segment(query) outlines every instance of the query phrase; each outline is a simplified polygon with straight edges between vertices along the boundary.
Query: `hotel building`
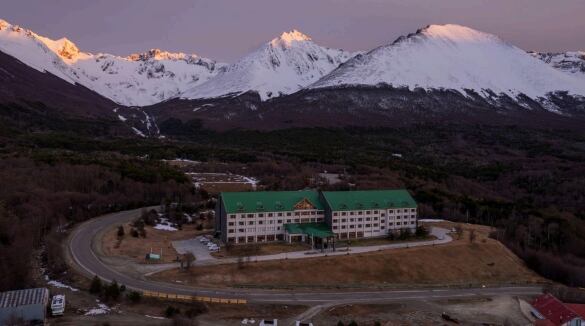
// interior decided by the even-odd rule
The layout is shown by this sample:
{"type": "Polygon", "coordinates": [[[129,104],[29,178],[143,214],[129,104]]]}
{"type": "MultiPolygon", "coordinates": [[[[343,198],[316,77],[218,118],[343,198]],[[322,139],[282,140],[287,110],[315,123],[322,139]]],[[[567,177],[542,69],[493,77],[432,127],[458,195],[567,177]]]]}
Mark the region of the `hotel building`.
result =
{"type": "Polygon", "coordinates": [[[224,192],[220,194],[216,209],[215,230],[223,242],[236,244],[278,241],[309,241],[326,246],[337,239],[349,239],[387,236],[390,233],[396,233],[403,229],[415,230],[417,226],[417,204],[407,191],[401,190],[329,191],[224,192]]]}

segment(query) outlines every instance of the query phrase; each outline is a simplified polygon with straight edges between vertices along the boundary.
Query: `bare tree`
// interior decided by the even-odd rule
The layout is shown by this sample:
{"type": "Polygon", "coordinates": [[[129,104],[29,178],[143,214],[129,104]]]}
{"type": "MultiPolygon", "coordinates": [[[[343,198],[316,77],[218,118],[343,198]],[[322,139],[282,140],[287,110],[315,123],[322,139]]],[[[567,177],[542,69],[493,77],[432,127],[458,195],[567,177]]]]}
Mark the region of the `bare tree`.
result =
{"type": "Polygon", "coordinates": [[[476,233],[475,229],[471,229],[469,232],[469,241],[470,243],[474,243],[476,239],[477,236],[476,233]]]}

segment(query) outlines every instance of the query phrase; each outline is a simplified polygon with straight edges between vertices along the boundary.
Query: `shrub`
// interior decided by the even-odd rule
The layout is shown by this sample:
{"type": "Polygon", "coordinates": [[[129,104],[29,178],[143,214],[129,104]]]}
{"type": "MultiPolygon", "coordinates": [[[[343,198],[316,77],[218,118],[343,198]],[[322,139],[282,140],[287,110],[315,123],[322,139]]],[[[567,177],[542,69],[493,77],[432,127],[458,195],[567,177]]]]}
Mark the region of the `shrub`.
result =
{"type": "Polygon", "coordinates": [[[118,227],[117,236],[121,238],[122,237],[125,235],[124,227],[121,225],[118,227]]]}
{"type": "Polygon", "coordinates": [[[106,300],[116,300],[119,298],[120,294],[120,289],[118,284],[116,280],[113,280],[113,282],[105,288],[105,291],[104,296],[106,300]]]}
{"type": "Polygon", "coordinates": [[[132,237],[138,238],[139,236],[139,235],[138,231],[134,228],[133,229],[132,227],[131,232],[132,237]]]}
{"type": "Polygon", "coordinates": [[[130,291],[126,296],[128,300],[132,303],[138,303],[142,299],[142,295],[140,292],[134,291],[130,291]]]}
{"type": "Polygon", "coordinates": [[[98,294],[101,293],[102,289],[102,283],[96,274],[92,280],[90,287],[90,293],[94,294],[98,294]]]}
{"type": "Polygon", "coordinates": [[[167,318],[170,318],[177,314],[180,314],[180,309],[173,306],[169,306],[165,309],[164,314],[167,318]]]}

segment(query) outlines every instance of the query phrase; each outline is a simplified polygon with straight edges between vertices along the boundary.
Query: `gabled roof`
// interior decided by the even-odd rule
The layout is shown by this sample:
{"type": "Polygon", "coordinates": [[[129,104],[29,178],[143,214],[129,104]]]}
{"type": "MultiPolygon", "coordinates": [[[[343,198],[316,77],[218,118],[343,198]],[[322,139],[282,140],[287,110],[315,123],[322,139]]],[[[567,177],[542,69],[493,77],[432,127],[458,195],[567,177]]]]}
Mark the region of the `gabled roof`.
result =
{"type": "Polygon", "coordinates": [[[372,209],[408,208],[415,208],[418,206],[407,190],[401,189],[395,190],[375,190],[353,191],[329,191],[323,192],[323,195],[328,204],[333,211],[344,211],[372,209]]]}
{"type": "Polygon", "coordinates": [[[562,302],[552,295],[548,294],[543,294],[535,299],[532,303],[532,306],[543,316],[549,321],[553,324],[559,326],[572,320],[579,317],[579,315],[562,302]]]}
{"type": "Polygon", "coordinates": [[[585,320],[585,304],[578,304],[572,303],[568,303],[564,305],[568,306],[567,307],[576,313],[582,318],[585,320]]]}
{"type": "Polygon", "coordinates": [[[33,288],[31,289],[18,290],[14,291],[2,292],[0,294],[0,308],[16,307],[20,306],[38,304],[47,304],[49,295],[48,289],[44,288],[33,288]]]}
{"type": "Polygon", "coordinates": [[[319,199],[318,191],[262,191],[260,192],[222,192],[221,196],[225,210],[228,214],[241,213],[271,212],[284,211],[294,211],[296,206],[309,208],[311,206],[318,210],[323,210],[323,206],[319,199]]]}

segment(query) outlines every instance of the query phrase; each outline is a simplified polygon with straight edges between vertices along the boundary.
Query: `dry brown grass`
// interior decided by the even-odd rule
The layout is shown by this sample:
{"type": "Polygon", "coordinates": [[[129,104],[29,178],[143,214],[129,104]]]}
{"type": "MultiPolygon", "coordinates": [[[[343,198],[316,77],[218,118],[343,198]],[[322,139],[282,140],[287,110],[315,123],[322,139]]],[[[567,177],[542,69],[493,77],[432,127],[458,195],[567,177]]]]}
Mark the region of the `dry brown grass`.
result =
{"type": "Polygon", "coordinates": [[[257,256],[298,251],[307,250],[311,248],[310,245],[303,243],[265,243],[267,244],[247,245],[235,245],[227,251],[224,245],[220,251],[211,253],[211,255],[218,258],[235,257],[257,256]]]}
{"type": "Polygon", "coordinates": [[[163,252],[162,260],[157,263],[166,263],[171,262],[176,259],[177,253],[172,245],[171,241],[190,239],[198,235],[210,231],[197,231],[194,224],[184,224],[181,231],[170,231],[158,230],[148,226],[145,227],[146,233],[146,238],[135,238],[130,235],[131,226],[125,223],[124,227],[126,235],[120,241],[117,236],[117,227],[111,229],[102,237],[102,252],[108,256],[120,256],[129,258],[135,262],[146,263],[145,256],[152,249],[154,253],[160,253],[161,247],[163,252]]]}
{"type": "Polygon", "coordinates": [[[420,285],[439,284],[483,284],[541,282],[541,278],[525,267],[521,261],[497,241],[485,238],[482,232],[472,245],[464,236],[462,240],[457,240],[445,245],[399,249],[352,255],[296,260],[285,260],[224,265],[194,268],[188,273],[169,270],[153,277],[159,280],[182,281],[192,285],[219,287],[223,286],[296,287],[333,287],[391,285],[416,284],[420,285]]]}

